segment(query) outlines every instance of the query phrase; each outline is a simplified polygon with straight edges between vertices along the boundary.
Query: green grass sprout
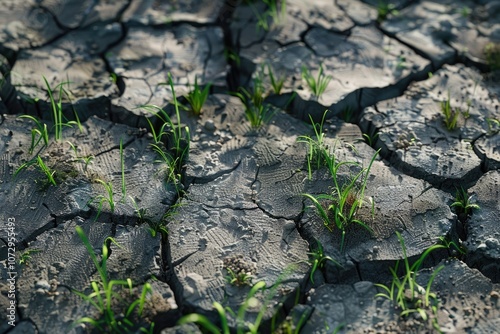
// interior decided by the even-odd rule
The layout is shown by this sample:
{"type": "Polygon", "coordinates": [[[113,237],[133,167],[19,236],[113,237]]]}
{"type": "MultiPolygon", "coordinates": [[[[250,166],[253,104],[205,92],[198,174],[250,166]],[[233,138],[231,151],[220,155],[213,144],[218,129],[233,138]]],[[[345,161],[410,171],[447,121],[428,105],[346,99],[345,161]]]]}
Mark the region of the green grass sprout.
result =
{"type": "Polygon", "coordinates": [[[312,266],[311,268],[310,275],[310,279],[312,284],[314,284],[313,276],[316,271],[317,270],[323,268],[323,267],[327,260],[332,262],[336,265],[341,266],[338,262],[329,256],[325,255],[323,249],[323,247],[319,241],[317,243],[317,247],[307,254],[310,256],[310,262],[312,266]]]}
{"type": "Polygon", "coordinates": [[[314,133],[314,137],[312,137],[307,135],[299,136],[296,141],[307,144],[308,150],[307,159],[308,173],[308,177],[310,181],[312,178],[312,171],[318,169],[326,164],[327,158],[329,154],[328,148],[324,141],[325,135],[323,129],[324,124],[328,109],[324,113],[320,123],[315,122],[311,115],[309,115],[310,120],[313,128],[314,133]]]}
{"type": "Polygon", "coordinates": [[[451,107],[450,100],[450,94],[448,91],[448,98],[440,103],[441,111],[443,115],[443,121],[446,127],[449,131],[451,131],[455,129],[457,125],[458,118],[462,112],[459,108],[454,109],[451,107]]]}
{"type": "Polygon", "coordinates": [[[185,97],[191,106],[191,109],[195,115],[199,115],[208,96],[211,85],[209,82],[202,90],[199,85],[198,86],[197,77],[195,77],[194,85],[192,89],[185,97]]]}
{"type": "Polygon", "coordinates": [[[458,211],[456,212],[464,213],[467,217],[471,214],[473,210],[479,210],[480,206],[476,203],[472,203],[472,199],[473,195],[469,196],[467,190],[462,187],[459,190],[458,187],[456,193],[455,197],[455,201],[451,204],[451,207],[453,207],[458,211]]]}
{"type": "Polygon", "coordinates": [[[98,202],[97,214],[95,218],[95,220],[97,220],[101,213],[102,209],[104,203],[108,203],[111,213],[114,213],[115,207],[114,194],[112,184],[112,182],[106,182],[100,179],[95,179],[95,183],[96,182],[100,184],[104,187],[107,196],[101,195],[99,195],[94,198],[90,200],[90,203],[98,202]]]}
{"type": "Polygon", "coordinates": [[[276,95],[279,95],[284,85],[285,80],[285,76],[281,76],[279,77],[274,74],[272,68],[270,64],[267,64],[268,74],[273,90],[276,95]]]}
{"type": "Polygon", "coordinates": [[[393,278],[390,286],[382,284],[374,284],[384,291],[375,295],[381,297],[386,298],[394,302],[401,311],[400,315],[403,317],[417,312],[425,322],[429,317],[429,308],[433,316],[432,323],[435,329],[439,328],[437,321],[438,300],[436,294],[430,291],[432,283],[437,275],[445,266],[440,266],[434,270],[425,288],[419,285],[416,280],[417,274],[427,256],[432,252],[438,249],[448,249],[449,244],[437,244],[429,247],[411,266],[407,255],[404,240],[399,232],[396,232],[403,251],[404,275],[400,278],[397,273],[400,261],[397,261],[394,268],[389,268],[393,278]]]}
{"type": "MultiPolygon", "coordinates": [[[[111,242],[120,247],[113,238],[109,237],[103,242],[101,257],[101,261],[99,261],[96,254],[85,233],[81,227],[77,226],[76,231],[86,248],[99,275],[100,282],[94,281],[91,282],[91,288],[92,292],[89,294],[74,290],[72,291],[92,305],[98,312],[99,318],[83,317],[77,320],[73,325],[84,324],[88,324],[103,333],[115,333],[117,334],[133,332],[138,329],[133,320],[138,317],[141,317],[146,301],[147,294],[153,292],[150,283],[144,283],[140,296],[136,299],[127,305],[127,300],[122,296],[127,293],[121,292],[128,290],[129,299],[133,298],[133,286],[132,281],[129,277],[125,280],[109,280],[107,270],[107,262],[109,255],[109,249],[107,244],[111,242]]],[[[142,327],[140,331],[148,333],[149,331],[142,327]]],[[[155,325],[151,324],[150,329],[155,325]]]]}
{"type": "MultiPolygon", "coordinates": [[[[356,217],[357,212],[362,206],[364,202],[364,193],[367,184],[369,172],[380,150],[380,148],[373,156],[367,168],[363,168],[348,181],[344,183],[339,183],[338,176],[339,169],[343,166],[360,167],[358,163],[349,161],[341,162],[337,162],[334,155],[324,155],[327,160],[327,165],[334,184],[331,193],[315,195],[309,194],[302,194],[312,202],[327,229],[331,231],[334,226],[342,232],[341,239],[340,251],[344,252],[345,237],[347,227],[354,223],[364,228],[371,233],[374,231],[365,223],[356,217]],[[361,184],[358,187],[358,180],[361,184]]],[[[371,204],[372,208],[372,216],[374,213],[374,204],[372,200],[371,204]]]]}
{"type": "Polygon", "coordinates": [[[315,78],[310,71],[304,64],[302,67],[302,78],[305,80],[313,95],[319,98],[325,91],[328,85],[332,78],[332,76],[324,74],[323,64],[320,65],[317,77],[315,78]]]}
{"type": "Polygon", "coordinates": [[[34,117],[29,115],[23,115],[18,117],[28,119],[34,122],[36,127],[31,130],[31,143],[29,151],[29,154],[32,154],[35,148],[37,147],[41,140],[43,140],[44,147],[47,147],[49,140],[49,135],[47,125],[43,123],[34,117]]]}

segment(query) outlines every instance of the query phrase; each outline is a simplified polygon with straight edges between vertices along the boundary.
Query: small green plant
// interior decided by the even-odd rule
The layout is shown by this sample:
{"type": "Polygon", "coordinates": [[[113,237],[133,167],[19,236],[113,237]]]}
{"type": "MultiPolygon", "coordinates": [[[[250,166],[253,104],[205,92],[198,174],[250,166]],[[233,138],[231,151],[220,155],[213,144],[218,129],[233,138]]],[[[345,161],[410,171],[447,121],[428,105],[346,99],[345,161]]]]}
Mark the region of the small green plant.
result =
{"type": "Polygon", "coordinates": [[[286,0],[263,0],[261,1],[267,5],[267,9],[264,13],[260,14],[256,8],[251,4],[250,5],[254,13],[257,18],[257,30],[262,29],[265,31],[271,30],[271,25],[268,23],[270,18],[274,24],[277,25],[281,24],[286,18],[286,0]]]}
{"type": "MultiPolygon", "coordinates": [[[[356,218],[357,213],[364,203],[364,193],[367,183],[370,170],[380,150],[380,148],[373,156],[367,168],[363,168],[346,182],[343,183],[339,182],[338,174],[339,170],[342,166],[360,167],[358,163],[349,161],[341,162],[337,162],[334,155],[323,154],[326,159],[328,168],[334,184],[331,193],[315,195],[309,194],[302,194],[312,202],[327,229],[333,232],[333,226],[342,232],[341,239],[340,252],[344,251],[345,236],[347,227],[353,224],[356,224],[361,226],[371,233],[373,233],[372,229],[362,221],[356,218]],[[358,181],[361,183],[359,186],[358,181]]],[[[374,213],[374,202],[370,197],[372,216],[374,213]]]]}
{"type": "Polygon", "coordinates": [[[69,96],[69,93],[64,89],[64,85],[69,85],[69,82],[63,82],[56,86],[55,90],[59,89],[57,102],[54,96],[53,91],[45,77],[43,77],[44,83],[45,83],[51,106],[54,126],[53,125],[54,130],[55,140],[58,141],[62,139],[62,130],[63,126],[68,126],[77,125],[81,128],[80,122],[76,113],[77,121],[71,121],[63,122],[63,112],[62,101],[63,95],[69,96]]]}
{"type": "Polygon", "coordinates": [[[236,52],[231,49],[225,48],[224,51],[224,53],[226,61],[231,62],[232,62],[239,68],[241,64],[241,60],[237,52],[236,52]]]}
{"type": "Polygon", "coordinates": [[[197,77],[195,77],[194,85],[192,89],[185,97],[188,102],[191,106],[191,109],[195,115],[199,115],[208,96],[211,85],[209,82],[202,90],[197,82],[197,77]]]}
{"type": "Polygon", "coordinates": [[[451,207],[454,207],[457,212],[458,213],[462,213],[468,216],[472,213],[472,210],[479,210],[480,206],[478,204],[474,203],[471,202],[473,195],[469,196],[467,190],[462,187],[459,189],[457,188],[455,197],[455,201],[451,204],[451,207]]]}
{"type": "Polygon", "coordinates": [[[270,121],[274,114],[270,105],[264,103],[265,93],[263,82],[262,73],[258,73],[253,81],[253,89],[249,91],[242,87],[239,88],[240,91],[232,94],[239,98],[245,106],[245,115],[252,128],[256,129],[262,126],[262,124],[270,121]]]}
{"type": "Polygon", "coordinates": [[[484,49],[484,53],[486,57],[486,60],[488,65],[492,71],[499,70],[500,68],[500,44],[491,42],[486,45],[484,49]]]}
{"type": "Polygon", "coordinates": [[[76,160],[79,161],[83,162],[85,166],[84,169],[86,171],[89,165],[95,157],[93,155],[83,156],[79,156],[78,152],[78,148],[72,143],[68,141],[67,142],[70,146],[71,149],[74,153],[76,160]]]}
{"type": "Polygon", "coordinates": [[[306,135],[300,136],[297,138],[297,142],[305,143],[308,147],[307,161],[308,171],[308,177],[310,181],[312,178],[312,171],[318,169],[326,164],[327,159],[327,155],[329,155],[328,147],[324,141],[325,135],[323,130],[324,122],[328,111],[327,109],[324,113],[320,123],[315,122],[311,115],[309,115],[310,120],[313,127],[314,134],[314,138],[310,136],[306,135]]]}
{"type": "Polygon", "coordinates": [[[182,127],[181,122],[179,108],[179,104],[176,97],[171,74],[168,74],[169,84],[172,92],[177,123],[174,123],[169,115],[160,107],[153,105],[141,106],[146,110],[152,113],[163,122],[158,132],[151,121],[147,118],[146,119],[150,126],[155,143],[151,145],[152,149],[160,155],[161,161],[165,162],[169,168],[168,181],[174,181],[176,188],[180,181],[184,164],[189,152],[190,140],[190,135],[189,126],[182,127]],[[163,136],[166,136],[165,145],[165,151],[161,145],[163,136]]]}
{"type": "Polygon", "coordinates": [[[471,8],[470,8],[466,6],[463,6],[458,9],[457,8],[457,13],[458,13],[464,18],[465,18],[469,17],[472,12],[471,8]]]}
{"type": "Polygon", "coordinates": [[[52,170],[47,166],[39,155],[29,161],[22,164],[14,173],[14,177],[15,177],[23,170],[29,168],[29,167],[34,165],[38,166],[39,170],[43,172],[47,179],[47,184],[51,184],[55,186],[57,186],[54,176],[56,172],[55,170],[52,170]]]}
{"type": "Polygon", "coordinates": [[[22,265],[29,266],[28,262],[31,258],[31,254],[37,253],[42,251],[39,249],[31,249],[24,251],[21,255],[19,261],[19,265],[22,265]]]}
{"type": "MultiPolygon", "coordinates": [[[[258,314],[255,321],[252,323],[245,321],[245,315],[248,308],[256,305],[257,301],[254,296],[261,290],[266,289],[266,284],[261,281],[255,284],[250,290],[245,300],[238,310],[236,317],[237,328],[236,333],[241,334],[246,333],[255,334],[259,333],[259,329],[265,312],[267,308],[267,304],[272,296],[269,296],[258,314]]],[[[228,312],[235,315],[232,310],[225,308],[218,302],[214,302],[213,305],[218,313],[220,320],[221,328],[219,328],[206,317],[196,313],[187,315],[181,318],[178,322],[179,326],[186,323],[197,323],[210,333],[217,334],[230,334],[231,332],[228,323],[228,312]]]]}
{"type": "Polygon", "coordinates": [[[101,195],[99,195],[94,198],[90,200],[90,203],[98,202],[97,214],[95,218],[95,220],[97,220],[101,213],[102,209],[104,203],[108,203],[109,206],[112,213],[114,213],[115,207],[114,195],[113,191],[112,182],[106,182],[100,179],[95,179],[95,181],[103,186],[106,192],[107,196],[101,195]]]}
{"type": "Polygon", "coordinates": [[[424,261],[430,253],[438,249],[448,249],[448,245],[437,244],[430,247],[411,265],[408,259],[404,241],[400,233],[396,232],[402,248],[403,253],[404,271],[404,275],[401,279],[398,274],[399,261],[397,261],[394,268],[389,268],[393,278],[390,286],[382,284],[374,284],[384,290],[375,296],[386,298],[394,302],[401,311],[400,316],[404,317],[417,312],[425,322],[429,319],[429,308],[432,313],[432,324],[434,328],[440,332],[440,328],[437,319],[438,306],[439,302],[435,293],[431,292],[431,286],[436,276],[444,267],[443,265],[435,269],[425,287],[420,286],[416,281],[417,273],[424,261]]]}
{"type": "Polygon", "coordinates": [[[493,135],[498,133],[499,131],[500,133],[500,120],[493,118],[486,118],[486,120],[488,127],[488,135],[493,135]]]}
{"type": "Polygon", "coordinates": [[[35,148],[37,147],[41,140],[43,140],[44,147],[48,146],[49,139],[49,135],[47,125],[43,123],[34,117],[29,115],[21,115],[23,116],[19,116],[19,118],[23,118],[31,120],[35,123],[35,127],[31,130],[31,143],[29,151],[29,154],[32,154],[35,148]]]}
{"type": "Polygon", "coordinates": [[[108,244],[112,242],[119,247],[120,247],[113,238],[108,237],[103,244],[102,248],[101,261],[99,261],[93,248],[83,230],[80,226],[76,226],[76,231],[87,250],[99,274],[100,282],[92,281],[91,286],[92,292],[88,295],[79,291],[73,290],[73,292],[95,307],[99,314],[99,318],[83,317],[76,321],[74,325],[83,324],[89,324],[102,333],[114,333],[118,334],[134,332],[138,330],[142,332],[149,333],[155,325],[152,323],[149,330],[134,324],[134,320],[141,318],[146,300],[147,294],[153,292],[150,283],[144,283],[140,297],[128,303],[134,297],[132,280],[129,278],[125,280],[109,280],[107,270],[107,262],[109,254],[108,244]],[[127,296],[126,289],[129,291],[127,296]]]}
{"type": "Polygon", "coordinates": [[[179,162],[181,158],[175,157],[168,152],[161,146],[158,144],[150,144],[152,150],[156,152],[160,159],[154,162],[163,163],[167,166],[167,182],[171,182],[175,186],[179,193],[180,190],[181,176],[181,172],[177,169],[181,168],[179,162]]]}
{"type": "Polygon", "coordinates": [[[228,273],[226,277],[226,281],[231,284],[237,286],[250,285],[252,284],[252,280],[255,274],[256,268],[254,263],[251,263],[245,260],[242,255],[236,255],[224,259],[223,264],[228,273]]]}
{"type": "Polygon", "coordinates": [[[135,209],[134,212],[138,218],[138,223],[141,224],[147,223],[149,226],[149,231],[154,239],[158,233],[165,236],[168,235],[168,230],[166,226],[166,222],[162,219],[158,222],[153,222],[147,215],[147,209],[143,208],[139,208],[137,203],[133,197],[129,196],[129,200],[130,199],[135,209]]]}
{"type": "MultiPolygon", "coordinates": [[[[282,281],[294,270],[295,266],[288,266],[278,278],[275,284],[267,288],[265,282],[261,281],[253,285],[248,293],[246,298],[237,311],[237,313],[228,307],[224,308],[220,303],[214,301],[213,305],[219,315],[220,323],[220,328],[205,316],[194,313],[182,317],[178,322],[179,325],[189,323],[199,323],[207,332],[215,334],[229,334],[235,332],[228,326],[229,314],[236,323],[236,334],[252,334],[265,333],[269,332],[269,328],[260,329],[264,315],[268,310],[271,299],[277,295],[277,291],[282,281]],[[264,297],[264,300],[254,321],[252,322],[245,320],[246,313],[249,308],[256,308],[259,302],[255,296],[258,292],[268,290],[264,297]]],[[[272,323],[273,325],[275,320],[273,316],[272,323]]],[[[298,303],[298,298],[295,302],[298,303]]]]}
{"type": "Polygon", "coordinates": [[[395,5],[386,0],[381,0],[378,2],[377,9],[377,23],[381,23],[386,20],[386,18],[390,15],[391,15],[395,16],[399,14],[398,10],[397,10],[395,5]]]}
{"type": "Polygon", "coordinates": [[[403,55],[399,55],[398,58],[396,66],[396,70],[400,70],[399,71],[403,70],[407,68],[407,61],[405,56],[403,55]]]}
{"type": "Polygon", "coordinates": [[[372,147],[375,145],[377,138],[378,140],[379,134],[378,132],[372,135],[366,134],[368,133],[363,133],[363,141],[367,144],[372,147]]]}
{"type": "Polygon", "coordinates": [[[320,65],[317,77],[315,78],[310,71],[304,64],[302,67],[302,77],[306,82],[311,91],[312,91],[313,95],[319,98],[325,91],[328,85],[332,78],[332,76],[324,74],[323,64],[320,65]]]}
{"type": "Polygon", "coordinates": [[[51,184],[55,186],[57,185],[55,180],[54,178],[55,170],[51,170],[43,161],[39,155],[37,157],[37,162],[40,169],[45,175],[47,177],[47,181],[51,183],[51,184]]]}
{"type": "Polygon", "coordinates": [[[459,108],[453,109],[451,106],[450,101],[451,101],[450,97],[450,93],[448,91],[448,98],[440,103],[441,111],[443,115],[443,120],[446,127],[449,131],[451,131],[455,129],[457,125],[458,118],[462,112],[459,108]]]}
{"type": "Polygon", "coordinates": [[[283,76],[279,76],[279,77],[274,74],[272,68],[270,64],[267,64],[268,74],[270,81],[272,87],[275,94],[279,95],[280,94],[283,87],[285,81],[285,77],[283,76]]]}
{"type": "Polygon", "coordinates": [[[339,266],[341,266],[339,263],[329,256],[325,255],[321,244],[318,240],[317,245],[317,247],[307,254],[310,256],[310,262],[312,266],[311,268],[310,275],[310,279],[312,284],[314,284],[313,276],[317,269],[322,269],[326,261],[330,261],[339,266]]]}

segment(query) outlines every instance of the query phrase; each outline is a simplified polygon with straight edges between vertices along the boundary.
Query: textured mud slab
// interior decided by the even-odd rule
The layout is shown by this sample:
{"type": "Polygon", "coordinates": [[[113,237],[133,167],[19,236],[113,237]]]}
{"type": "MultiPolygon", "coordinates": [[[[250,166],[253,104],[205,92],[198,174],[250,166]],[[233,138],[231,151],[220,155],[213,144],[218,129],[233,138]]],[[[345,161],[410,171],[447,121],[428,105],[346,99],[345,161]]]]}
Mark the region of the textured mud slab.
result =
{"type": "MultiPolygon", "coordinates": [[[[303,331],[307,333],[329,333],[336,329],[354,333],[421,333],[434,331],[431,322],[425,322],[411,317],[404,319],[400,317],[397,310],[391,307],[389,299],[374,296],[381,290],[370,282],[360,281],[350,285],[337,285],[325,284],[316,289],[312,290],[305,305],[313,310],[303,331]]],[[[476,270],[471,269],[459,260],[453,259],[442,262],[443,267],[433,282],[433,289],[439,292],[439,298],[445,302],[439,305],[437,313],[437,318],[443,332],[452,333],[463,333],[467,332],[482,333],[494,333],[498,324],[498,318],[500,310],[498,303],[498,294],[491,282],[476,270]]],[[[417,281],[421,284],[426,284],[431,273],[431,269],[421,272],[417,281]]],[[[427,310],[429,317],[432,317],[432,311],[427,310]]]]}
{"type": "MultiPolygon", "coordinates": [[[[438,332],[432,320],[448,333],[495,333],[500,323],[500,242],[499,217],[500,115],[499,108],[500,26],[498,1],[395,1],[382,18],[378,1],[288,1],[274,13],[263,1],[35,1],[0,1],[0,229],[0,305],[3,310],[16,301],[16,327],[12,329],[1,312],[0,333],[83,333],[91,330],[73,323],[83,317],[99,317],[95,308],[74,292],[92,293],[91,283],[102,279],[75,228],[82,227],[99,261],[103,258],[103,242],[108,245],[107,273],[110,279],[133,281],[132,293],[123,293],[124,302],[111,305],[120,313],[141,295],[141,288],[152,286],[133,332],[153,322],[157,333],[202,333],[196,324],[176,325],[181,316],[197,311],[221,327],[214,301],[238,313],[254,283],[264,281],[267,287],[250,300],[245,319],[253,323],[263,316],[259,333],[286,333],[286,326],[301,326],[302,333],[405,333],[438,332]],[[299,140],[303,135],[315,136],[309,115],[318,123],[326,110],[324,143],[342,166],[336,173],[342,185],[371,164],[362,205],[355,215],[373,232],[355,223],[347,227],[344,242],[340,229],[326,225],[304,194],[330,194],[335,182],[325,166],[307,173],[307,145],[299,140]],[[418,260],[430,246],[453,241],[451,249],[432,252],[417,273],[417,282],[436,294],[440,304],[426,322],[417,312],[403,318],[393,301],[375,296],[383,290],[375,284],[392,284],[391,268],[399,262],[398,274],[403,274],[402,259],[418,260]],[[150,144],[163,124],[145,105],[160,107],[190,135],[189,153],[179,171],[181,182],[174,184],[168,176],[170,172],[150,144]],[[272,117],[260,127],[251,127],[245,116],[245,105],[233,92],[252,91],[262,79],[264,96],[272,117]],[[201,86],[212,85],[201,115],[191,113],[185,96],[195,81],[201,86]],[[329,79],[325,93],[316,97],[301,75],[304,66],[317,78],[321,67],[329,79]],[[455,190],[463,188],[479,208],[465,213],[455,204],[455,190]],[[447,129],[441,106],[449,98],[451,110],[458,114],[456,127],[447,129]],[[56,141],[53,110],[61,102],[62,114],[62,138],[56,141]],[[270,70],[285,81],[279,94],[271,88],[270,70]],[[168,73],[172,75],[174,90],[182,105],[177,121],[168,73]],[[11,218],[15,218],[15,264],[8,236],[11,218]],[[231,284],[231,270],[242,270],[252,278],[231,284]],[[43,130],[46,123],[50,140],[31,149],[43,130]],[[57,185],[51,184],[36,158],[46,164],[57,185]],[[7,279],[11,265],[18,271],[14,286],[7,279]],[[41,120],[40,127],[33,120],[18,117],[27,114],[41,120]],[[322,259],[314,265],[314,258],[322,244],[322,259]],[[404,238],[404,252],[395,232],[404,238]],[[20,165],[37,162],[20,171],[20,165]],[[15,287],[15,300],[9,292],[15,287]]],[[[229,326],[236,331],[238,317],[227,314],[229,326]]],[[[170,141],[164,136],[155,143],[170,148],[170,141]]]]}
{"type": "Polygon", "coordinates": [[[475,182],[482,174],[481,169],[485,166],[495,165],[498,158],[490,134],[488,120],[500,118],[496,94],[496,83],[483,82],[479,73],[462,65],[445,66],[434,74],[430,79],[412,84],[402,97],[377,103],[373,108],[367,108],[361,120],[361,126],[365,132],[370,133],[382,148],[381,154],[398,169],[425,180],[438,187],[451,188],[456,185],[468,186],[470,182],[475,182]],[[456,128],[448,130],[441,109],[441,103],[449,99],[453,108],[459,112],[456,128]],[[485,149],[482,143],[492,141],[492,145],[485,149]],[[476,148],[475,141],[481,142],[476,148]]]}

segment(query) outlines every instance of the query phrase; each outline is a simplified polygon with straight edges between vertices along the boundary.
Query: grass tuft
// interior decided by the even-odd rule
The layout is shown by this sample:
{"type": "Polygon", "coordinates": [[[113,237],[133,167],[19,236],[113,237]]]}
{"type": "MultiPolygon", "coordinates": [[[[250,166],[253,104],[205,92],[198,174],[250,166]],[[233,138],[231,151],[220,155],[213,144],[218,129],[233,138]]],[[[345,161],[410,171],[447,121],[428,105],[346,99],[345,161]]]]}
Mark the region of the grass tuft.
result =
{"type": "Polygon", "coordinates": [[[194,85],[192,89],[185,97],[188,102],[191,106],[191,109],[194,114],[198,116],[200,114],[204,104],[208,96],[211,85],[209,82],[202,90],[197,82],[197,77],[195,77],[194,85]]]}
{"type": "Polygon", "coordinates": [[[451,131],[455,129],[457,125],[458,118],[462,112],[459,108],[453,109],[451,106],[450,94],[448,91],[448,98],[444,101],[442,101],[440,105],[442,114],[443,116],[443,121],[447,129],[447,130],[451,131]]]}
{"type": "Polygon", "coordinates": [[[315,78],[308,68],[304,64],[302,67],[302,78],[305,80],[313,95],[319,98],[325,91],[328,85],[332,78],[332,76],[324,74],[323,64],[320,65],[317,77],[315,78]]]}
{"type": "Polygon", "coordinates": [[[450,242],[445,244],[437,244],[430,247],[411,265],[408,258],[404,241],[400,233],[396,232],[403,251],[404,273],[402,277],[397,276],[400,261],[397,261],[394,268],[389,268],[393,278],[390,285],[374,284],[384,291],[375,296],[386,298],[394,302],[397,307],[401,310],[400,316],[405,317],[415,313],[419,314],[423,321],[427,321],[432,314],[431,322],[434,328],[440,332],[437,313],[439,301],[436,294],[431,291],[431,285],[437,275],[444,267],[443,265],[436,268],[433,272],[425,287],[420,286],[416,280],[417,274],[427,256],[432,252],[439,249],[449,249],[451,244],[458,248],[454,242],[450,242]]]}
{"type": "Polygon", "coordinates": [[[113,238],[108,237],[103,244],[101,254],[101,261],[99,261],[93,248],[83,230],[80,226],[76,226],[76,231],[90,255],[92,261],[99,275],[100,282],[94,281],[91,282],[91,294],[86,294],[79,291],[73,290],[73,292],[92,305],[98,312],[98,317],[82,317],[75,322],[74,326],[81,324],[89,324],[101,333],[114,333],[118,334],[138,331],[150,333],[154,324],[151,324],[149,330],[134,324],[134,320],[141,317],[146,301],[147,294],[153,292],[150,283],[144,284],[140,295],[141,296],[129,303],[124,298],[128,289],[128,299],[133,299],[133,286],[132,281],[129,277],[125,280],[109,280],[107,270],[107,262],[109,255],[108,243],[113,243],[120,247],[113,238]]]}

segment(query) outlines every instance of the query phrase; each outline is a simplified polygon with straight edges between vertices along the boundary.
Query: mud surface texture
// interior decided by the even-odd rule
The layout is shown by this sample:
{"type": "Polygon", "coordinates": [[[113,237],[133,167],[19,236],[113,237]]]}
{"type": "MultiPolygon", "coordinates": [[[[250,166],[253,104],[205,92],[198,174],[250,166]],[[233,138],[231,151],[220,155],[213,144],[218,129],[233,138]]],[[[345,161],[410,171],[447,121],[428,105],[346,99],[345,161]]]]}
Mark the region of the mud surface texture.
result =
{"type": "Polygon", "coordinates": [[[465,1],[286,0],[70,1],[1,0],[0,21],[0,292],[0,333],[203,333],[208,326],[192,321],[202,319],[224,333],[251,330],[255,333],[497,333],[500,326],[500,100],[500,1],[465,1]],[[188,94],[197,88],[208,93],[200,114],[193,111],[188,94]]]}

